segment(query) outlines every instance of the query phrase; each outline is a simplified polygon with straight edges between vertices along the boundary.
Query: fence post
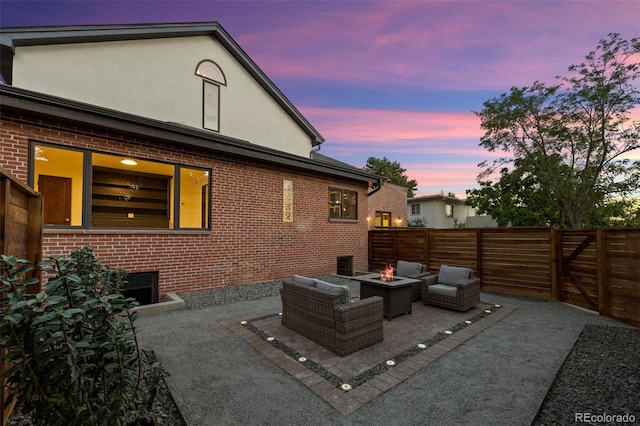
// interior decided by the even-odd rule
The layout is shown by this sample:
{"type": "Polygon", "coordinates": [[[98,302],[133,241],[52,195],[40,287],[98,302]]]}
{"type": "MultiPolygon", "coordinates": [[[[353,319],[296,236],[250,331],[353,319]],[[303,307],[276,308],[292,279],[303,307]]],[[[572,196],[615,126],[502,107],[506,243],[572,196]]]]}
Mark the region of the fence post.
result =
{"type": "Polygon", "coordinates": [[[483,255],[482,254],[483,244],[482,239],[483,241],[483,236],[482,229],[478,228],[476,231],[476,275],[482,279],[483,275],[483,265],[482,259],[483,255]]]}
{"type": "Polygon", "coordinates": [[[607,282],[608,260],[606,254],[606,241],[605,230],[599,228],[596,232],[597,267],[598,308],[599,314],[605,316],[610,316],[609,307],[609,302],[608,298],[609,292],[607,286],[607,282]]]}
{"type": "Polygon", "coordinates": [[[561,268],[562,262],[562,235],[557,227],[550,227],[550,246],[551,250],[550,257],[551,263],[550,267],[551,281],[551,299],[557,301],[561,300],[561,296],[562,272],[561,268]]]}
{"type": "Polygon", "coordinates": [[[424,251],[423,256],[424,256],[423,260],[427,271],[429,271],[429,261],[430,263],[429,254],[429,232],[428,228],[425,228],[423,232],[424,232],[424,251]]]}
{"type": "Polygon", "coordinates": [[[392,231],[394,240],[394,248],[393,257],[394,259],[392,263],[393,265],[397,265],[398,260],[398,233],[401,232],[397,229],[393,229],[392,231]]]}

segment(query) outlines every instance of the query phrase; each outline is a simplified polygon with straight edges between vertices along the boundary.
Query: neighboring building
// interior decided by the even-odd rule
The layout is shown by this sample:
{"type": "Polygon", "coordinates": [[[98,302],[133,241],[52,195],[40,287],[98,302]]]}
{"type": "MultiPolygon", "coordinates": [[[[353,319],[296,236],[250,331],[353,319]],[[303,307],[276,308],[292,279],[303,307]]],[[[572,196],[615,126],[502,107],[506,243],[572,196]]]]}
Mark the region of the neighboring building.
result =
{"type": "Polygon", "coordinates": [[[475,209],[466,205],[464,200],[453,197],[441,195],[432,195],[410,198],[407,201],[407,214],[409,222],[419,219],[426,228],[454,228],[457,226],[468,226],[467,221],[469,217],[475,216],[475,209]]]}
{"type": "Polygon", "coordinates": [[[4,84],[0,84],[0,165],[43,194],[44,208],[43,254],[50,255],[68,254],[73,248],[91,245],[101,261],[112,267],[122,267],[151,285],[153,300],[169,292],[185,293],[282,278],[295,273],[311,275],[335,273],[338,265],[364,270],[367,266],[367,194],[381,185],[380,178],[362,170],[310,152],[318,150],[324,139],[217,23],[190,24],[129,25],[0,29],[0,70],[4,84]]]}
{"type": "Polygon", "coordinates": [[[370,228],[378,228],[401,227],[407,226],[407,188],[402,186],[388,183],[384,183],[378,190],[370,195],[368,202],[368,214],[367,218],[370,228]]]}

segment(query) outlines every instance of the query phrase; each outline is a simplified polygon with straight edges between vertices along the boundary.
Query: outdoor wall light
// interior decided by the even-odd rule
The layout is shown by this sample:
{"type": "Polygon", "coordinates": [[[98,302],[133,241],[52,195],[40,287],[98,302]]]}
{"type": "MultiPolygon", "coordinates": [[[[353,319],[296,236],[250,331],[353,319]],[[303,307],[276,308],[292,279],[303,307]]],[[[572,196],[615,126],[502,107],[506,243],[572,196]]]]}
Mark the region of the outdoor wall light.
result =
{"type": "Polygon", "coordinates": [[[122,160],[121,159],[121,164],[134,166],[138,164],[137,163],[135,160],[126,158],[122,160]]]}

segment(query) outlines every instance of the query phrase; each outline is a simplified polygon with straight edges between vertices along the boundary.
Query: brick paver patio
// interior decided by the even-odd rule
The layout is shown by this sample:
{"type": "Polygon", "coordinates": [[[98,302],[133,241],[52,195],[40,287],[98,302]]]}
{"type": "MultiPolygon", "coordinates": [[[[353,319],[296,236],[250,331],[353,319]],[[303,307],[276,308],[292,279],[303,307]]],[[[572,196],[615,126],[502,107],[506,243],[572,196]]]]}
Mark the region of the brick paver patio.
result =
{"type": "Polygon", "coordinates": [[[458,312],[425,305],[420,302],[414,302],[411,314],[396,317],[391,321],[384,320],[384,341],[345,357],[340,357],[306,338],[281,325],[281,318],[278,311],[264,312],[256,315],[219,321],[223,325],[243,339],[251,346],[301,382],[334,408],[344,414],[352,413],[370,401],[402,382],[421,369],[511,313],[516,307],[482,303],[466,312],[458,312]]]}

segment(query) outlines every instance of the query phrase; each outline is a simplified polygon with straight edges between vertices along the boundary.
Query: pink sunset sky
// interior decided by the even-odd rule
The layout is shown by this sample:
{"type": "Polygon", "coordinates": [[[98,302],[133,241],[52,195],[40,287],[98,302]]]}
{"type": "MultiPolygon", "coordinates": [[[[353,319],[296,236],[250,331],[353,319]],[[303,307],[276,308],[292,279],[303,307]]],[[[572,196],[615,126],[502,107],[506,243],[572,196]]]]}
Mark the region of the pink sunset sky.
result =
{"type": "MultiPolygon", "coordinates": [[[[104,24],[190,22],[218,21],[324,137],[320,153],[361,168],[370,156],[399,162],[410,179],[418,180],[418,196],[452,192],[464,199],[466,190],[477,187],[478,163],[500,156],[479,147],[480,121],[472,112],[482,110],[484,102],[506,92],[513,86],[529,86],[537,80],[553,84],[556,75],[565,74],[568,66],[579,63],[608,33],[616,32],[626,39],[640,36],[640,1],[470,1],[51,1],[0,1],[0,23],[1,27],[104,24]]],[[[636,152],[627,157],[640,159],[640,153],[636,152]]]]}

